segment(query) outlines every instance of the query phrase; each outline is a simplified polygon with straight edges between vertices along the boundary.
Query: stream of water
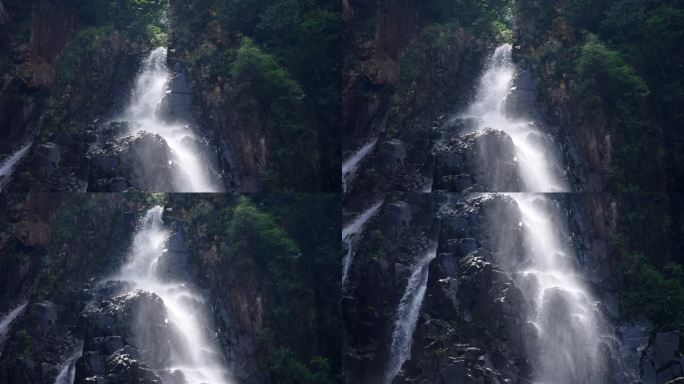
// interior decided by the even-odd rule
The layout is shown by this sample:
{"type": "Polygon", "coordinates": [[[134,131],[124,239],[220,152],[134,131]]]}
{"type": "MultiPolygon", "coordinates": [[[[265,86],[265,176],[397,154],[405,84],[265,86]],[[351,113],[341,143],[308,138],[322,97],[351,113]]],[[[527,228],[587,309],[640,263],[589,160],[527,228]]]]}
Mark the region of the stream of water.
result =
{"type": "Polygon", "coordinates": [[[7,333],[10,327],[16,318],[22,314],[26,307],[27,303],[28,302],[24,302],[20,304],[6,315],[4,316],[0,322],[0,342],[7,333]]]}
{"type": "MultiPolygon", "coordinates": [[[[181,370],[188,384],[231,384],[230,373],[225,366],[225,362],[220,350],[210,336],[211,325],[206,315],[208,312],[204,300],[190,285],[188,281],[171,281],[167,278],[162,278],[156,269],[167,254],[166,246],[169,234],[162,221],[163,207],[157,206],[148,211],[144,217],[141,225],[135,235],[129,260],[114,279],[129,282],[131,286],[130,291],[141,290],[153,293],[162,299],[168,315],[168,322],[173,325],[180,340],[173,344],[178,346],[172,353],[172,363],[167,370],[181,370]]],[[[137,335],[144,339],[147,335],[137,335]]]]}
{"type": "Polygon", "coordinates": [[[437,249],[437,241],[414,266],[412,273],[408,280],[406,288],[397,308],[395,318],[395,322],[391,340],[389,360],[386,372],[386,383],[391,384],[406,360],[410,357],[413,340],[413,336],[417,323],[425,294],[429,275],[429,264],[436,257],[437,249]]]}
{"type": "MultiPolygon", "coordinates": [[[[558,151],[549,135],[532,122],[509,115],[506,110],[506,100],[512,90],[516,69],[511,56],[512,46],[505,44],[497,48],[487,64],[479,84],[476,98],[462,117],[477,121],[477,129],[491,128],[505,132],[513,140],[519,175],[524,185],[523,193],[507,194],[516,201],[520,212],[523,237],[524,262],[508,272],[513,275],[530,305],[526,317],[536,333],[534,340],[528,340],[528,353],[532,361],[534,381],[539,384],[599,383],[605,380],[607,371],[600,354],[604,337],[610,337],[608,328],[577,265],[577,259],[566,227],[567,217],[547,192],[568,192],[570,188],[558,165],[558,151]]],[[[513,249],[507,244],[499,244],[499,249],[513,249]]]]}
{"type": "Polygon", "coordinates": [[[28,143],[7,158],[0,166],[0,191],[2,191],[4,186],[11,175],[14,169],[17,164],[29,150],[32,144],[33,143],[28,143]]]}
{"type": "Polygon", "coordinates": [[[569,188],[567,181],[552,165],[556,163],[557,151],[550,136],[538,128],[534,122],[517,118],[508,114],[505,107],[506,98],[512,90],[516,69],[512,59],[512,47],[508,43],[497,48],[487,64],[478,86],[475,100],[459,118],[477,121],[476,130],[482,130],[486,128],[503,131],[510,136],[515,147],[516,158],[510,160],[517,162],[519,175],[524,185],[524,191],[533,192],[568,192],[569,188]]]}
{"type": "Polygon", "coordinates": [[[136,80],[131,101],[123,114],[115,121],[124,121],[131,122],[129,135],[142,131],[160,135],[166,142],[172,152],[173,160],[181,171],[174,175],[177,190],[172,192],[217,192],[221,191],[220,183],[204,148],[201,137],[196,134],[191,126],[182,122],[167,122],[160,112],[160,107],[166,96],[170,93],[169,86],[171,75],[166,64],[167,56],[167,49],[162,46],[153,50],[143,63],[142,70],[136,80]]]}
{"type": "Polygon", "coordinates": [[[367,221],[374,216],[382,205],[384,201],[379,201],[353,219],[348,225],[343,228],[342,235],[342,240],[347,244],[347,252],[343,260],[342,286],[344,286],[347,279],[348,274],[352,261],[354,240],[362,230],[367,221]]]}
{"type": "Polygon", "coordinates": [[[343,192],[347,192],[349,186],[360,163],[373,149],[377,143],[377,138],[367,143],[360,148],[351,156],[343,162],[342,169],[342,176],[343,192]]]}
{"type": "Polygon", "coordinates": [[[537,333],[535,341],[529,345],[529,353],[533,359],[535,383],[541,384],[606,383],[609,368],[601,354],[601,347],[610,347],[606,340],[611,338],[610,329],[577,266],[577,259],[565,227],[566,217],[552,199],[545,195],[531,194],[509,194],[516,202],[521,213],[525,262],[515,274],[518,286],[532,305],[527,316],[537,333]]]}
{"type": "MultiPolygon", "coordinates": [[[[510,136],[515,147],[515,160],[519,176],[523,182],[523,193],[506,193],[516,202],[522,222],[516,224],[522,228],[522,239],[511,239],[501,234],[497,246],[505,258],[516,256],[503,251],[515,249],[509,242],[522,240],[522,263],[506,262],[501,264],[513,278],[525,297],[527,303],[525,316],[534,334],[526,341],[534,384],[583,384],[608,382],[610,368],[605,357],[613,337],[611,327],[600,310],[598,301],[593,296],[579,269],[578,262],[567,227],[566,214],[549,192],[566,192],[571,189],[561,171],[562,167],[551,137],[532,122],[507,115],[505,104],[517,72],[511,57],[511,46],[506,44],[497,48],[485,67],[474,101],[460,118],[475,122],[474,131],[489,128],[502,131],[510,136]]],[[[396,313],[386,382],[391,384],[410,354],[412,339],[427,283],[429,262],[435,257],[435,251],[430,251],[415,265],[396,313]]],[[[493,226],[506,224],[492,222],[493,226]]],[[[488,191],[495,193],[511,191],[488,191]]]]}
{"type": "Polygon", "coordinates": [[[59,373],[55,380],[55,384],[73,384],[75,377],[75,366],[78,359],[82,356],[83,350],[83,341],[77,345],[72,354],[63,364],[60,368],[59,373]]]}

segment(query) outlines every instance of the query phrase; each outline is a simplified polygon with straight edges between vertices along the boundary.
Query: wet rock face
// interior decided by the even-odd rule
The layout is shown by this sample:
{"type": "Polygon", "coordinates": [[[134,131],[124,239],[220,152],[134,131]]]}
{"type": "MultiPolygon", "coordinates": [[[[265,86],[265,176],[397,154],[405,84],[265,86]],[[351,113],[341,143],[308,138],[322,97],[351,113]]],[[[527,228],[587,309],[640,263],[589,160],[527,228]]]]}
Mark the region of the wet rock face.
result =
{"type": "MultiPolygon", "coordinates": [[[[652,335],[645,350],[640,355],[640,360],[639,369],[643,384],[662,384],[669,383],[673,380],[684,377],[684,339],[681,332],[663,332],[652,335]]],[[[645,344],[639,345],[643,348],[645,344]]]]}
{"type": "Polygon", "coordinates": [[[486,129],[460,138],[456,137],[437,145],[435,149],[436,161],[433,189],[457,192],[495,191],[521,191],[522,183],[518,175],[518,168],[513,141],[507,134],[501,131],[490,129],[486,129]]]}
{"type": "Polygon", "coordinates": [[[181,121],[187,123],[195,125],[194,116],[196,115],[193,103],[191,84],[185,73],[181,71],[180,66],[176,63],[172,77],[169,83],[169,88],[170,92],[165,96],[157,112],[169,123],[173,123],[181,121]]]}
{"type": "MultiPolygon", "coordinates": [[[[33,137],[34,145],[17,167],[14,178],[7,188],[20,191],[86,191],[88,184],[88,171],[85,156],[94,138],[88,131],[93,120],[111,114],[122,107],[128,98],[129,86],[138,68],[142,45],[132,43],[123,33],[114,32],[101,39],[85,44],[73,41],[80,29],[90,25],[77,18],[81,12],[72,5],[47,1],[37,1],[32,12],[21,15],[28,20],[15,19],[17,23],[30,22],[32,36],[28,47],[17,47],[13,53],[21,63],[16,65],[10,76],[0,82],[0,111],[11,112],[0,118],[0,131],[8,133],[8,147],[14,148],[33,137]],[[61,155],[59,161],[54,161],[55,151],[42,152],[41,145],[57,144],[61,155]],[[55,57],[67,54],[75,60],[65,65],[55,57]],[[17,106],[15,100],[29,100],[17,106]],[[89,76],[77,75],[88,72],[89,76]]],[[[14,30],[24,30],[15,25],[14,30]]]]}
{"type": "Polygon", "coordinates": [[[5,340],[0,340],[0,383],[52,383],[59,372],[59,366],[79,342],[69,333],[65,324],[67,315],[63,307],[52,302],[46,300],[28,304],[24,312],[14,320],[8,336],[5,340]]]}
{"type": "Polygon", "coordinates": [[[180,340],[174,335],[175,331],[166,319],[166,309],[161,299],[153,293],[138,290],[101,301],[86,308],[81,320],[84,331],[84,345],[83,354],[76,364],[76,384],[98,382],[105,379],[107,383],[161,383],[163,375],[178,375],[173,372],[161,372],[157,369],[168,365],[172,356],[179,348],[172,340],[180,340]]]}
{"type": "Polygon", "coordinates": [[[174,177],[181,172],[173,161],[172,152],[163,138],[157,134],[152,134],[145,131],[102,144],[97,144],[90,148],[88,155],[90,162],[89,187],[93,192],[108,192],[130,190],[141,190],[170,191],[175,190],[174,177]]]}
{"type": "Polygon", "coordinates": [[[363,233],[359,233],[355,239],[356,253],[342,304],[346,334],[345,339],[343,367],[346,383],[375,383],[382,382],[387,364],[396,308],[404,292],[407,279],[411,275],[413,266],[431,246],[438,221],[433,216],[435,208],[432,197],[417,194],[413,196],[406,196],[405,200],[388,204],[382,215],[368,224],[363,233]]]}
{"type": "MultiPolygon", "coordinates": [[[[440,223],[437,257],[430,263],[427,290],[414,336],[410,360],[406,361],[394,383],[532,383],[532,363],[529,351],[537,346],[537,329],[528,323],[527,313],[534,304],[522,294],[526,284],[533,284],[514,273],[525,262],[523,249],[524,233],[521,226],[521,212],[515,200],[507,195],[486,195],[470,199],[467,195],[450,194],[437,198],[425,196],[420,198],[407,194],[397,202],[387,205],[376,221],[360,235],[355,267],[350,277],[350,292],[343,300],[347,333],[344,361],[349,383],[376,383],[385,368],[386,351],[398,298],[405,288],[413,254],[417,254],[428,230],[422,215],[438,219],[440,223]],[[382,233],[383,243],[389,244],[388,248],[378,247],[377,233],[382,233]]],[[[563,300],[558,300],[550,293],[549,304],[558,306],[557,316],[568,316],[563,300]]],[[[570,202],[560,200],[549,205],[546,209],[569,209],[570,202]]],[[[612,345],[604,344],[606,359],[612,356],[612,345]]]]}
{"type": "Polygon", "coordinates": [[[54,143],[49,142],[44,144],[39,145],[35,152],[35,162],[37,167],[45,171],[50,172],[58,168],[60,164],[62,157],[62,150],[60,146],[54,143]]]}
{"type": "Polygon", "coordinates": [[[507,96],[504,102],[504,107],[507,113],[520,118],[534,120],[539,120],[540,117],[537,92],[538,94],[538,84],[534,75],[533,69],[528,65],[518,70],[514,83],[514,87],[507,96]]]}
{"type": "Polygon", "coordinates": [[[381,153],[382,162],[384,162],[388,168],[395,169],[403,166],[406,160],[407,156],[407,145],[402,141],[398,139],[392,139],[382,144],[381,153]]]}
{"type": "MultiPolygon", "coordinates": [[[[525,357],[525,341],[533,337],[524,318],[526,303],[514,280],[505,273],[497,263],[503,259],[490,251],[497,245],[488,223],[495,213],[500,221],[515,220],[517,216],[517,208],[510,198],[503,196],[497,196],[464,201],[457,198],[452,207],[442,208],[441,228],[438,255],[431,265],[427,293],[422,311],[422,318],[415,333],[411,360],[407,361],[395,383],[431,382],[435,383],[522,382],[529,376],[529,369],[525,357]]],[[[511,236],[516,236],[515,228],[511,225],[511,236]]]]}

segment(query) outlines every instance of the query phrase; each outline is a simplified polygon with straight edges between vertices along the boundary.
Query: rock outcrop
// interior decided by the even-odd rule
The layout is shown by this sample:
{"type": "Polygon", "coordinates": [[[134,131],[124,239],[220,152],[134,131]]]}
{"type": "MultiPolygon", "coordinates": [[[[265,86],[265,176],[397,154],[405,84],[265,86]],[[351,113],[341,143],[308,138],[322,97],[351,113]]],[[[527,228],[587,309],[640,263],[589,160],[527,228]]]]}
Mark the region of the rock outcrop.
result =
{"type": "MultiPolygon", "coordinates": [[[[525,317],[531,302],[521,293],[526,280],[513,273],[525,264],[520,212],[514,200],[504,195],[466,195],[433,193],[424,195],[400,194],[398,202],[388,205],[356,241],[358,245],[343,303],[347,335],[344,352],[345,382],[372,383],[382,379],[387,368],[388,350],[395,310],[416,256],[420,254],[435,227],[439,228],[437,257],[431,262],[426,292],[413,340],[410,359],[404,364],[394,383],[428,382],[433,383],[463,383],[494,382],[530,383],[533,379],[531,348],[535,346],[536,331],[525,317]]],[[[605,356],[614,373],[609,382],[626,383],[640,375],[645,382],[661,384],[678,377],[682,356],[677,333],[655,333],[652,327],[621,326],[616,297],[617,285],[605,240],[612,236],[601,222],[591,223],[593,211],[586,209],[587,205],[599,203],[600,196],[557,195],[549,209],[560,209],[569,218],[567,223],[552,223],[555,228],[568,228],[564,238],[572,239],[578,259],[571,261],[586,274],[591,290],[597,294],[602,303],[598,308],[613,324],[623,346],[621,352],[615,348],[621,343],[605,343],[605,356]]],[[[547,305],[552,305],[555,296],[549,293],[547,305]]]]}
{"type": "Polygon", "coordinates": [[[165,140],[159,135],[141,131],[131,136],[127,136],[100,144],[95,145],[89,149],[87,156],[89,160],[89,189],[94,192],[120,192],[128,190],[147,191],[176,191],[176,182],[184,175],[174,160],[174,155],[165,140]]]}

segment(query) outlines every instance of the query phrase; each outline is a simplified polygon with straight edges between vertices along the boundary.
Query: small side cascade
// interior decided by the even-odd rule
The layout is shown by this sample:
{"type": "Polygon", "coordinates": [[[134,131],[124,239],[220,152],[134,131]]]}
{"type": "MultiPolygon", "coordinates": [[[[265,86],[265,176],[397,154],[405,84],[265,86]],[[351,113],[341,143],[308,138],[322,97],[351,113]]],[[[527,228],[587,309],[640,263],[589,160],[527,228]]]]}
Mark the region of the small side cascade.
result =
{"type": "Polygon", "coordinates": [[[344,161],[342,167],[342,176],[343,192],[347,192],[351,182],[352,182],[355,173],[360,163],[374,148],[377,143],[377,138],[370,141],[357,150],[354,154],[344,161]]]}
{"type": "Polygon", "coordinates": [[[413,335],[415,331],[418,319],[427,288],[427,284],[429,275],[429,264],[436,257],[437,251],[437,241],[414,266],[413,271],[408,280],[406,288],[397,308],[391,342],[389,360],[385,376],[387,384],[391,384],[401,369],[404,362],[410,358],[413,335]]]}
{"type": "Polygon", "coordinates": [[[83,342],[81,341],[74,350],[71,356],[64,362],[60,368],[59,373],[55,380],[55,384],[73,384],[75,377],[75,366],[78,359],[82,356],[83,350],[83,342]]]}
{"type": "Polygon", "coordinates": [[[347,252],[343,260],[342,282],[342,286],[344,286],[347,279],[353,256],[353,252],[354,240],[363,229],[365,225],[379,210],[383,203],[382,200],[373,205],[353,219],[348,225],[343,228],[342,235],[342,239],[346,244],[347,248],[347,252]]]}
{"type": "Polygon", "coordinates": [[[12,324],[24,311],[28,303],[29,302],[22,302],[15,308],[2,318],[0,322],[0,344],[8,332],[12,324]]]}
{"type": "Polygon", "coordinates": [[[21,160],[31,147],[32,143],[31,141],[23,146],[18,150],[8,157],[0,166],[0,191],[2,191],[17,164],[21,160]]]}

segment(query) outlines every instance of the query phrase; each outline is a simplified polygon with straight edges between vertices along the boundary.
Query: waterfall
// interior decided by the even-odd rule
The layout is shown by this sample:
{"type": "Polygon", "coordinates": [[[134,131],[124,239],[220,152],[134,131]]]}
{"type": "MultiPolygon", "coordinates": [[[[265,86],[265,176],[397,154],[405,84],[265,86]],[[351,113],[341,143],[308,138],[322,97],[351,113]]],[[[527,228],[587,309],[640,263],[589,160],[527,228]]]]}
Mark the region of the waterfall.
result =
{"type": "Polygon", "coordinates": [[[61,367],[58,375],[55,380],[55,384],[73,384],[75,376],[75,365],[77,360],[82,356],[84,342],[80,342],[70,357],[65,361],[61,367]]]}
{"type": "Polygon", "coordinates": [[[601,353],[604,346],[608,349],[611,332],[576,265],[576,256],[571,247],[563,224],[566,220],[560,209],[546,195],[526,194],[510,194],[517,204],[521,214],[523,232],[524,262],[519,270],[513,271],[519,287],[531,305],[527,315],[529,322],[538,334],[528,347],[533,363],[535,382],[539,384],[606,383],[609,370],[601,353]]]}
{"type": "MultiPolygon", "coordinates": [[[[518,174],[523,183],[523,193],[508,194],[517,204],[521,218],[523,257],[520,263],[500,263],[515,281],[526,299],[526,317],[532,334],[526,341],[532,369],[532,375],[536,384],[606,383],[611,375],[606,356],[614,338],[611,327],[600,311],[597,300],[593,297],[580,271],[566,226],[567,216],[548,193],[570,191],[570,186],[561,173],[562,166],[550,135],[537,127],[534,122],[510,116],[505,104],[511,92],[516,69],[511,56],[512,46],[505,44],[497,48],[487,64],[479,83],[476,98],[461,117],[475,122],[477,131],[486,128],[502,131],[512,138],[518,174]]],[[[499,239],[499,252],[512,249],[503,235],[499,239]]]]}
{"type": "Polygon", "coordinates": [[[14,320],[23,313],[24,310],[27,305],[27,302],[23,302],[7,314],[0,322],[0,342],[4,338],[14,320]]]}
{"type": "Polygon", "coordinates": [[[2,191],[4,185],[7,181],[13,170],[16,165],[21,159],[28,151],[32,144],[29,142],[14,153],[5,160],[0,167],[0,191],[2,191]]]}
{"type": "Polygon", "coordinates": [[[351,265],[353,252],[353,241],[356,235],[361,231],[368,220],[374,216],[382,205],[383,201],[381,200],[353,219],[351,223],[344,227],[342,233],[342,240],[347,244],[347,252],[343,260],[342,286],[344,286],[347,278],[349,269],[351,265]]]}
{"type": "MultiPolygon", "coordinates": [[[[157,206],[147,211],[138,230],[135,234],[128,262],[122,267],[120,272],[114,279],[131,283],[130,292],[141,290],[154,293],[161,298],[168,313],[168,320],[174,327],[180,340],[175,344],[179,346],[172,354],[172,365],[165,368],[182,372],[188,384],[231,384],[230,373],[224,366],[224,359],[219,349],[209,336],[210,322],[206,316],[207,310],[204,300],[186,281],[169,281],[158,273],[157,268],[167,253],[166,246],[169,234],[162,221],[163,207],[157,206]]],[[[145,338],[146,334],[137,336],[145,338]]]]}
{"type": "Polygon", "coordinates": [[[533,122],[514,118],[507,115],[505,107],[505,101],[512,89],[513,80],[516,72],[511,55],[512,47],[508,44],[504,44],[496,49],[486,66],[485,71],[480,80],[475,100],[459,118],[474,120],[477,124],[478,130],[489,128],[502,131],[511,137],[514,145],[516,155],[514,159],[508,159],[517,163],[519,175],[523,182],[525,191],[536,192],[562,192],[570,190],[567,182],[551,165],[555,163],[556,151],[548,134],[540,130],[533,122]]]}
{"type": "Polygon", "coordinates": [[[409,279],[404,293],[400,301],[396,312],[394,328],[391,342],[389,359],[385,377],[387,384],[391,384],[405,362],[410,356],[414,333],[427,286],[429,269],[429,263],[436,257],[437,247],[436,241],[434,246],[417,262],[409,279]]]}
{"type": "Polygon", "coordinates": [[[377,142],[377,138],[372,140],[363,146],[359,149],[350,157],[343,162],[342,169],[342,174],[343,192],[347,192],[348,187],[360,162],[372,151],[375,146],[377,142]]]}
{"type": "Polygon", "coordinates": [[[165,140],[172,152],[174,161],[180,169],[180,174],[175,178],[179,190],[174,192],[217,192],[221,190],[218,180],[215,180],[213,167],[206,157],[201,148],[201,140],[189,125],[178,122],[171,123],[164,120],[159,108],[169,92],[169,83],[171,76],[166,64],[167,54],[167,49],[162,46],[153,50],[143,63],[142,70],[137,78],[131,101],[122,116],[115,120],[130,122],[130,135],[143,131],[159,135],[165,140]]]}

